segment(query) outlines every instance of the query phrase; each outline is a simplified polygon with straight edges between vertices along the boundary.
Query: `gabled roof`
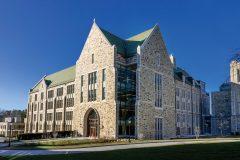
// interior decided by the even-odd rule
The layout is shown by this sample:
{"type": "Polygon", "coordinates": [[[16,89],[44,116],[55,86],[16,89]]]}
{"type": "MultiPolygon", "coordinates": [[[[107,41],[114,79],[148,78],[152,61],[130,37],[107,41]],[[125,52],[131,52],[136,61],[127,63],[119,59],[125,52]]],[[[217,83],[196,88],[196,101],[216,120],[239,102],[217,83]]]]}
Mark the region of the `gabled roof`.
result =
{"type": "Polygon", "coordinates": [[[111,45],[115,45],[117,49],[118,53],[122,53],[125,54],[126,57],[130,57],[137,53],[137,47],[140,45],[148,38],[152,31],[153,31],[154,27],[143,32],[133,36],[127,39],[126,40],[119,37],[99,27],[102,32],[107,39],[111,44],[111,45]]]}
{"type": "MultiPolygon", "coordinates": [[[[99,27],[99,28],[110,43],[111,45],[115,45],[119,54],[124,54],[125,57],[130,57],[137,53],[137,48],[138,46],[143,44],[144,41],[148,38],[152,31],[153,31],[154,27],[143,32],[133,36],[125,40],[99,27]]],[[[47,85],[47,87],[51,87],[55,86],[74,81],[75,79],[75,65],[71,67],[65,69],[49,75],[43,78],[42,80],[44,80],[47,85]]],[[[33,92],[38,91],[40,86],[40,82],[39,82],[29,91],[33,92]]]]}
{"type": "MultiPolygon", "coordinates": [[[[51,87],[71,82],[75,80],[75,65],[71,67],[70,67],[54,73],[47,76],[42,79],[43,80],[44,80],[47,85],[47,87],[51,87]]],[[[34,86],[35,87],[31,89],[31,93],[32,92],[38,91],[40,86],[40,82],[38,82],[38,84],[34,86]]]]}

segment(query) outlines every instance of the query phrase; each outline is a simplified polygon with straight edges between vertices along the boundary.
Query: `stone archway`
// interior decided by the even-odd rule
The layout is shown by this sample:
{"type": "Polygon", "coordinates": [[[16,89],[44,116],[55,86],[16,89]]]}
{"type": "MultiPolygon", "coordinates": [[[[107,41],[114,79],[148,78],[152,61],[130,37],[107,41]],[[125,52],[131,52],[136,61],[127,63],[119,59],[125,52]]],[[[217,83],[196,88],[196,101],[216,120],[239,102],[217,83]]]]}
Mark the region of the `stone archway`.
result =
{"type": "Polygon", "coordinates": [[[85,135],[88,137],[92,137],[96,138],[99,137],[99,116],[96,110],[92,109],[91,109],[87,111],[85,115],[85,135]]]}

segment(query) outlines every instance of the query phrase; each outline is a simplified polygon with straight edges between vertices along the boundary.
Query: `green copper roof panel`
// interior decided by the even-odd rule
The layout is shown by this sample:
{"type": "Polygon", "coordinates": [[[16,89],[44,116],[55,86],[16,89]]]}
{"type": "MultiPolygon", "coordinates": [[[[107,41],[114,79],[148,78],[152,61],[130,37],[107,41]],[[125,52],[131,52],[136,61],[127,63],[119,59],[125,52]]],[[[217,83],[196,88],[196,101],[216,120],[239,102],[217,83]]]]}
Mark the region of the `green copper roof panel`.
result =
{"type": "Polygon", "coordinates": [[[124,53],[125,51],[125,40],[122,39],[107,31],[101,28],[100,28],[103,33],[108,40],[111,44],[111,45],[115,45],[117,48],[118,52],[124,53]]]}
{"type": "Polygon", "coordinates": [[[58,85],[70,82],[75,80],[75,65],[71,67],[65,69],[49,75],[45,77],[45,79],[46,83],[50,86],[49,87],[58,85]]]}
{"type": "Polygon", "coordinates": [[[105,37],[106,37],[111,44],[116,46],[118,52],[120,53],[124,53],[126,57],[130,57],[137,53],[137,47],[143,43],[146,38],[150,35],[154,28],[152,28],[148,30],[134,36],[129,38],[126,40],[122,39],[115,35],[101,28],[100,28],[105,37]]]}
{"type": "Polygon", "coordinates": [[[150,35],[154,28],[152,28],[150,29],[138,34],[127,39],[129,41],[143,41],[150,35]]]}

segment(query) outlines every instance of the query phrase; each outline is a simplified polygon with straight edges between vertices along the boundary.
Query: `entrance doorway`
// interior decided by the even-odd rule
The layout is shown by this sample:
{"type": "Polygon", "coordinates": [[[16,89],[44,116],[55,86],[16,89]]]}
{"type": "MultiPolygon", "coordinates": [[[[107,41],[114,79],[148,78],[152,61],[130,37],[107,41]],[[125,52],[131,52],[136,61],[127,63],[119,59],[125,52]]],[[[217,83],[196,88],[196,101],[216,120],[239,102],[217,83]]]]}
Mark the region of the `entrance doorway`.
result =
{"type": "Polygon", "coordinates": [[[98,137],[99,122],[98,117],[98,116],[95,110],[92,109],[89,113],[87,119],[87,136],[90,137],[94,137],[94,138],[98,137]]]}

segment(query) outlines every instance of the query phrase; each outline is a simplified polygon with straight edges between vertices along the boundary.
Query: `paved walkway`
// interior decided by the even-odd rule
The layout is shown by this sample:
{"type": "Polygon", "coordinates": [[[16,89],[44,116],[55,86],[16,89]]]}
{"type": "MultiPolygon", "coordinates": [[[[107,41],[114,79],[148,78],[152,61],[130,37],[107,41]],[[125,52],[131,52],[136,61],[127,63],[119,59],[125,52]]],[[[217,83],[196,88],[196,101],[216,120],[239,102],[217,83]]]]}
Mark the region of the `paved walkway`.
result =
{"type": "Polygon", "coordinates": [[[240,138],[217,138],[215,139],[206,139],[192,140],[172,141],[153,143],[144,143],[138,144],[118,145],[109,146],[95,147],[84,148],[68,149],[61,149],[41,150],[0,150],[0,156],[7,156],[9,155],[14,156],[19,155],[17,156],[24,155],[41,155],[60,154],[80,153],[91,152],[105,151],[120,150],[125,149],[140,148],[155,147],[168,146],[185,144],[189,144],[206,143],[213,143],[232,142],[240,142],[240,138]]]}

